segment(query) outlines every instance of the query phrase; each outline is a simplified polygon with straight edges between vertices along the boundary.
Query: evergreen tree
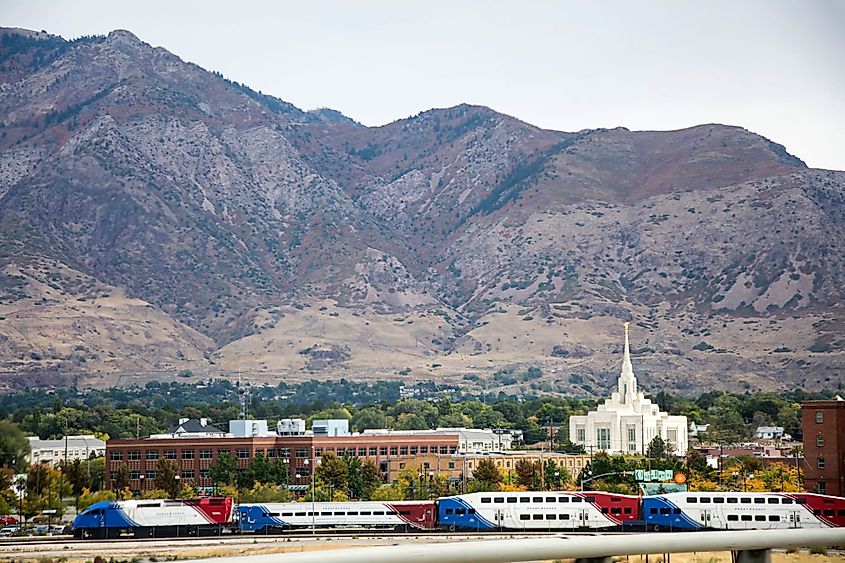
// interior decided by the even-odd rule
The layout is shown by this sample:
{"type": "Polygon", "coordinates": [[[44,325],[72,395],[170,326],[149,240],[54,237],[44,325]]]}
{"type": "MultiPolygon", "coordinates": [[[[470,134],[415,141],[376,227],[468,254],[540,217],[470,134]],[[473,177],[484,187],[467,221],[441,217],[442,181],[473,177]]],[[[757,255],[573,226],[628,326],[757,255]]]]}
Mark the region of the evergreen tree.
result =
{"type": "Polygon", "coordinates": [[[179,472],[178,465],[172,460],[160,458],[156,463],[156,476],[154,479],[154,488],[165,491],[171,499],[177,498],[181,492],[180,479],[176,479],[179,472]]]}

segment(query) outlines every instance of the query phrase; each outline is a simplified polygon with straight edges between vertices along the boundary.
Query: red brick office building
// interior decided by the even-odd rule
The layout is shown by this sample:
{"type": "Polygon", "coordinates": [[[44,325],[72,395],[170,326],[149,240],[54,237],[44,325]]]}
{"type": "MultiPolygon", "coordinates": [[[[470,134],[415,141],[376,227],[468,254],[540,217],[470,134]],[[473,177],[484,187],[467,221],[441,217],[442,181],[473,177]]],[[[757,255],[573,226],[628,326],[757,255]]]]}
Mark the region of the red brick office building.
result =
{"type": "Polygon", "coordinates": [[[208,478],[208,471],[219,455],[225,453],[237,460],[240,467],[247,467],[258,452],[270,459],[280,459],[289,466],[289,483],[293,485],[309,485],[311,480],[311,472],[315,462],[327,452],[333,452],[339,455],[354,455],[374,462],[386,475],[389,460],[423,454],[444,456],[456,454],[458,450],[459,436],[450,434],[417,436],[411,435],[352,435],[326,436],[298,435],[256,437],[196,436],[109,440],[106,445],[106,475],[109,488],[114,488],[116,473],[121,464],[128,467],[131,490],[148,490],[154,488],[153,481],[156,475],[156,463],[161,458],[173,460],[179,466],[181,480],[198,487],[210,488],[216,485],[208,478]]]}
{"type": "Polygon", "coordinates": [[[845,400],[827,400],[825,401],[807,401],[802,404],[802,422],[804,445],[805,469],[805,486],[807,490],[835,496],[845,496],[845,400]]]}

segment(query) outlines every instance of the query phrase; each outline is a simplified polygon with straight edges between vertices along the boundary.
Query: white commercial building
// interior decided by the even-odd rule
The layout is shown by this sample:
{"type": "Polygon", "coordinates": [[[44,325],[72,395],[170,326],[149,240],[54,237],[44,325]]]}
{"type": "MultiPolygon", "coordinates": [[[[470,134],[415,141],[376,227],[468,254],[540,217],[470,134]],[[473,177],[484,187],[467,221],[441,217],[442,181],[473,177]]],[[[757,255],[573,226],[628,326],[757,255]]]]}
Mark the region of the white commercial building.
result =
{"type": "Polygon", "coordinates": [[[57,466],[64,460],[72,461],[76,459],[85,460],[95,457],[105,456],[105,441],[99,439],[92,435],[75,435],[55,440],[42,440],[37,437],[29,437],[30,451],[26,461],[30,464],[47,463],[53,466],[57,466]]]}
{"type": "Polygon", "coordinates": [[[500,452],[512,449],[514,435],[509,431],[485,429],[449,428],[438,428],[431,430],[404,430],[370,429],[365,430],[359,435],[366,436],[409,436],[420,437],[436,435],[457,435],[459,440],[458,453],[463,454],[478,454],[490,452],[500,452]]]}
{"type": "Polygon", "coordinates": [[[625,334],[623,363],[616,392],[594,411],[584,416],[571,416],[569,420],[570,438],[574,443],[582,445],[589,450],[618,454],[644,454],[650,442],[658,435],[667,444],[669,452],[678,455],[685,455],[688,445],[687,431],[688,427],[686,416],[672,416],[662,411],[638,390],[630,358],[628,331],[629,322],[624,325],[625,334]]]}

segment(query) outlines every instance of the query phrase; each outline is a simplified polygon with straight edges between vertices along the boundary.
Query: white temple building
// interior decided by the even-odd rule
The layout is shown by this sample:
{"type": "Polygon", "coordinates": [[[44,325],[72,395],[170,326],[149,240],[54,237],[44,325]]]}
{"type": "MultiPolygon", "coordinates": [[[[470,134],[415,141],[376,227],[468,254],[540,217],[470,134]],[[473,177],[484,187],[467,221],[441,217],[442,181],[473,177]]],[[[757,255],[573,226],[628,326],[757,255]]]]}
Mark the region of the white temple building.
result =
{"type": "Polygon", "coordinates": [[[671,416],[667,413],[663,412],[637,389],[637,382],[633,372],[630,356],[628,333],[629,323],[624,324],[625,335],[623,364],[616,392],[595,410],[584,416],[571,416],[569,420],[570,440],[574,443],[582,445],[589,451],[604,451],[611,454],[644,454],[654,437],[659,435],[667,444],[667,451],[676,455],[685,455],[688,447],[688,425],[686,416],[671,416]]]}

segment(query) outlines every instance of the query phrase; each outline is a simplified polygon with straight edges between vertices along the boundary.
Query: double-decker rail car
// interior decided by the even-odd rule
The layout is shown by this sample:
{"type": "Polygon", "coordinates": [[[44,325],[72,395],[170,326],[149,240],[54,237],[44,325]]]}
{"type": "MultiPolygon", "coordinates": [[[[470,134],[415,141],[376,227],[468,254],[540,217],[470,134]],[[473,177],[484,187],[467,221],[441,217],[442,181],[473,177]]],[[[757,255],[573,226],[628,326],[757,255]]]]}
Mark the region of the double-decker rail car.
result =
{"type": "Polygon", "coordinates": [[[813,528],[845,527],[845,498],[808,493],[679,492],[645,497],[642,502],[643,521],[648,529],[673,530],[719,529],[723,530],[813,528]]]}
{"type": "Polygon", "coordinates": [[[639,498],[635,496],[621,495],[603,492],[495,492],[473,493],[438,499],[438,523],[440,528],[454,530],[555,530],[622,529],[625,524],[639,520],[639,498]]]}
{"type": "Polygon", "coordinates": [[[388,502],[366,501],[348,502],[303,502],[240,504],[238,508],[238,525],[241,532],[276,533],[286,530],[306,528],[371,527],[425,530],[433,530],[436,525],[436,514],[435,501],[402,501],[388,502]]]}
{"type": "Polygon", "coordinates": [[[230,529],[233,522],[233,500],[229,497],[204,497],[195,499],[181,500],[146,500],[104,501],[93,504],[78,515],[73,522],[74,536],[85,539],[115,538],[127,535],[138,537],[159,537],[216,535],[230,529]]]}

